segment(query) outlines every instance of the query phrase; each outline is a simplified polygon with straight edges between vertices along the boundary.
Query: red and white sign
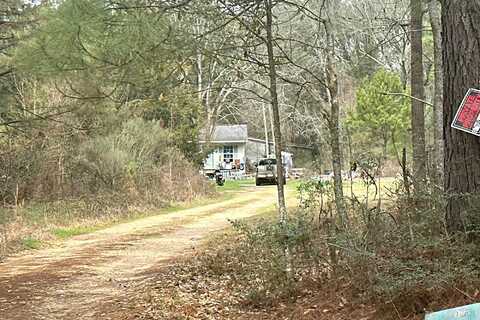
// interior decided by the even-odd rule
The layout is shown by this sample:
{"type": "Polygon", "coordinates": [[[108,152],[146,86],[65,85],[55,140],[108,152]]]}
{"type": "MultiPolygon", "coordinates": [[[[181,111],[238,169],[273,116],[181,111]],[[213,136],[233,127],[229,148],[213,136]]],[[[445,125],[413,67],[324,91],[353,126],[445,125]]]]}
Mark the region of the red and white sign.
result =
{"type": "Polygon", "coordinates": [[[452,127],[475,135],[480,137],[480,90],[474,89],[469,89],[464,99],[457,112],[452,124],[452,127]]]}

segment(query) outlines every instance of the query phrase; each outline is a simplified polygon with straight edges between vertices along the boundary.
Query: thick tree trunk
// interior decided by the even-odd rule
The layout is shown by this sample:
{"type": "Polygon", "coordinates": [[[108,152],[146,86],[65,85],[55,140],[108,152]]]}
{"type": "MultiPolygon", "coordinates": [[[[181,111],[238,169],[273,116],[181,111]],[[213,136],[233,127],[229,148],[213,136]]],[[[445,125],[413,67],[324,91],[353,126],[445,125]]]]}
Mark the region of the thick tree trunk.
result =
{"type": "Polygon", "coordinates": [[[344,200],[342,174],[342,155],[340,137],[339,121],[340,115],[340,108],[338,100],[338,83],[334,60],[334,39],[330,22],[327,18],[324,23],[326,33],[328,50],[327,54],[325,71],[327,82],[328,101],[330,105],[330,116],[329,120],[330,142],[332,153],[332,163],[334,178],[334,186],[335,202],[341,225],[345,226],[347,222],[347,214],[344,200]]]}
{"type": "Polygon", "coordinates": [[[277,161],[277,184],[278,202],[279,218],[281,223],[286,222],[287,214],[283,182],[285,178],[284,175],[284,170],[282,160],[282,149],[281,136],[280,123],[279,108],[277,86],[276,64],[274,54],[274,49],[272,29],[273,23],[272,4],[272,0],[264,0],[266,11],[266,15],[267,19],[266,24],[267,41],[268,63],[270,83],[269,87],[270,91],[274,128],[275,156],[277,161]]]}
{"type": "Polygon", "coordinates": [[[429,4],[429,11],[434,43],[434,97],[433,101],[434,107],[434,166],[436,173],[436,179],[439,185],[443,184],[444,158],[443,117],[443,68],[442,45],[441,7],[441,3],[437,0],[432,0],[429,4]]]}
{"type": "Polygon", "coordinates": [[[426,158],[425,133],[424,102],[424,83],[423,60],[423,48],[422,44],[423,26],[422,21],[423,19],[422,0],[411,0],[411,54],[411,83],[412,97],[417,98],[411,100],[412,108],[412,118],[411,122],[412,126],[413,163],[413,178],[414,186],[417,191],[423,190],[426,177],[426,158]]]}
{"type": "Polygon", "coordinates": [[[480,81],[480,0],[461,1],[457,0],[445,0],[442,11],[443,27],[444,96],[444,126],[445,148],[445,175],[444,186],[448,196],[448,201],[446,211],[446,219],[449,232],[457,232],[465,229],[473,222],[470,218],[478,216],[478,194],[480,190],[480,138],[470,134],[449,127],[466,92],[470,88],[479,88],[480,81]]]}

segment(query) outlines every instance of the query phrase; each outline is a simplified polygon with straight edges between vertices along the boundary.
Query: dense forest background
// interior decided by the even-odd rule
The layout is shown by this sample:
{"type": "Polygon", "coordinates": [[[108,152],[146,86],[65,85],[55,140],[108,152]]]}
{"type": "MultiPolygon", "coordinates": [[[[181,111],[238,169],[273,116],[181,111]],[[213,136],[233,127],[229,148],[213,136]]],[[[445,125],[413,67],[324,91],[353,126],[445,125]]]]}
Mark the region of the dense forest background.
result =
{"type": "MultiPolygon", "coordinates": [[[[265,13],[256,3],[188,2],[184,4],[96,1],[45,1],[30,5],[22,2],[8,1],[2,4],[2,118],[3,170],[2,198],[5,205],[45,196],[61,198],[99,190],[126,187],[127,181],[172,161],[176,169],[186,167],[196,171],[203,157],[196,142],[201,128],[212,128],[218,123],[249,123],[252,134],[263,138],[262,107],[271,103],[268,64],[261,21],[265,13]],[[171,149],[191,164],[179,165],[177,159],[167,159],[171,149]]],[[[332,170],[329,126],[331,122],[328,81],[324,70],[329,49],[324,37],[333,37],[333,56],[338,85],[340,144],[344,170],[354,161],[374,162],[379,166],[390,165],[389,176],[398,172],[403,147],[407,150],[407,162],[411,162],[410,125],[410,35],[408,31],[409,5],[401,1],[389,3],[342,1],[343,5],[325,9],[322,4],[276,3],[273,30],[282,141],[312,146],[316,151],[316,171],[332,170]],[[327,35],[323,24],[327,16],[333,35],[327,35]]],[[[434,99],[434,39],[429,19],[425,17],[423,66],[427,101],[434,99]]],[[[436,130],[439,126],[433,107],[426,105],[425,112],[428,169],[433,171],[441,161],[436,155],[436,130]]]]}

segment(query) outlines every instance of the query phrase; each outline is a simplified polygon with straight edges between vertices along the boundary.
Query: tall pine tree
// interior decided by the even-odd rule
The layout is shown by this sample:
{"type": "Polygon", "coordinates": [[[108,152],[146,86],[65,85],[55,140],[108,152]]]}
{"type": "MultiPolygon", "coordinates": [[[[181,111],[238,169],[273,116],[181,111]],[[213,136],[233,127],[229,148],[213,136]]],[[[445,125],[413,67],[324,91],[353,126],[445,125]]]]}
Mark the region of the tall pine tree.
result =
{"type": "Polygon", "coordinates": [[[480,0],[463,1],[453,0],[446,0],[443,4],[442,16],[443,22],[444,98],[445,165],[445,179],[444,184],[448,197],[446,212],[447,224],[450,232],[455,232],[474,229],[478,228],[480,219],[478,214],[480,207],[480,199],[478,195],[480,188],[480,138],[449,127],[458,108],[468,88],[480,88],[480,24],[480,0]]]}

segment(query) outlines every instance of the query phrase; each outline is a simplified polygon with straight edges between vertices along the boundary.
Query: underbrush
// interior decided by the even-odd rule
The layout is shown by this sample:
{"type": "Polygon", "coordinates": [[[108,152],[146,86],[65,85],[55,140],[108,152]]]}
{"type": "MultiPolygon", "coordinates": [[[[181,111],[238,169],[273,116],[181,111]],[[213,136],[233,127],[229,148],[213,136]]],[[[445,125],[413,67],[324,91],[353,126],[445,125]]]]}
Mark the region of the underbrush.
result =
{"type": "Polygon", "coordinates": [[[188,159],[185,154],[174,142],[174,131],[165,129],[161,121],[144,119],[140,117],[128,117],[118,120],[118,125],[109,130],[73,134],[58,123],[47,123],[48,127],[41,130],[32,129],[32,134],[28,136],[10,135],[9,140],[1,141],[2,151],[0,155],[0,257],[12,250],[39,247],[38,242],[59,237],[64,238],[90,230],[99,226],[104,226],[178,203],[190,202],[202,197],[214,194],[214,189],[198,172],[192,159],[188,159]],[[51,132],[47,137],[44,131],[51,132]]]}
{"type": "Polygon", "coordinates": [[[317,315],[326,320],[340,320],[338,311],[349,310],[360,316],[364,310],[363,306],[354,311],[342,292],[341,286],[331,287],[329,282],[331,265],[324,253],[326,249],[324,238],[313,235],[319,231],[310,219],[298,211],[289,221],[287,226],[277,223],[274,212],[270,212],[260,219],[233,222],[234,230],[213,237],[197,255],[174,263],[157,275],[153,284],[143,289],[143,299],[134,301],[143,319],[314,319],[317,315]],[[334,299],[322,304],[309,300],[319,292],[334,295],[334,299]],[[298,312],[296,306],[300,302],[305,309],[298,312]],[[297,312],[298,316],[291,316],[297,312]]]}
{"type": "Polygon", "coordinates": [[[359,297],[361,301],[369,301],[379,306],[378,319],[423,319],[425,313],[454,306],[478,302],[480,298],[478,288],[480,284],[479,249],[478,243],[469,240],[461,235],[453,237],[447,233],[444,218],[445,198],[441,191],[432,186],[427,193],[413,197],[405,195],[399,183],[396,189],[392,189],[389,196],[390,204],[385,208],[367,208],[358,203],[351,207],[351,220],[347,229],[336,232],[332,242],[336,246],[338,255],[338,273],[347,278],[351,283],[352,294],[359,297]]]}
{"type": "Polygon", "coordinates": [[[364,179],[366,195],[362,202],[356,197],[348,200],[349,212],[349,219],[345,224],[340,222],[335,214],[335,210],[328,200],[333,198],[332,186],[328,183],[311,181],[301,186],[302,196],[302,211],[316,218],[318,233],[315,238],[324,237],[328,248],[328,256],[332,266],[330,283],[338,281],[348,282],[352,298],[362,303],[372,303],[378,307],[377,319],[408,319],[423,318],[426,312],[466,303],[473,303],[480,300],[478,288],[480,283],[479,250],[478,243],[462,235],[450,236],[446,229],[444,210],[446,203],[446,197],[441,190],[434,185],[429,185],[426,193],[413,195],[405,190],[404,180],[388,186],[386,198],[381,199],[377,198],[369,199],[368,188],[377,188],[375,179],[364,179]]]}
{"type": "Polygon", "coordinates": [[[135,200],[129,199],[124,195],[107,195],[103,197],[98,196],[88,199],[79,199],[61,200],[49,202],[29,203],[23,206],[15,208],[0,208],[0,259],[10,253],[16,252],[27,249],[37,249],[49,242],[59,239],[67,239],[74,236],[93,232],[110,226],[116,223],[120,223],[150,215],[160,214],[178,210],[216,198],[220,195],[215,194],[212,186],[202,182],[202,188],[190,196],[177,196],[182,193],[179,191],[176,197],[163,197],[161,202],[148,202],[141,198],[135,200]]]}
{"type": "Polygon", "coordinates": [[[273,214],[261,220],[233,222],[234,232],[215,239],[208,246],[208,250],[187,261],[181,262],[161,275],[162,279],[155,290],[149,292],[149,304],[161,319],[201,319],[205,312],[213,312],[211,306],[222,307],[216,318],[242,318],[241,314],[249,314],[248,319],[288,318],[293,319],[351,319],[352,314],[361,319],[423,319],[427,312],[480,301],[480,253],[478,243],[460,237],[452,238],[445,232],[443,212],[444,196],[432,186],[428,193],[414,198],[405,194],[400,183],[390,189],[388,207],[366,206],[358,201],[349,201],[349,221],[345,227],[339,227],[332,207],[320,199],[320,194],[331,192],[331,187],[323,182],[314,182],[300,188],[317,194],[302,194],[301,208],[290,211],[288,222],[279,224],[273,214]],[[166,297],[175,299],[166,301],[166,297]]]}

